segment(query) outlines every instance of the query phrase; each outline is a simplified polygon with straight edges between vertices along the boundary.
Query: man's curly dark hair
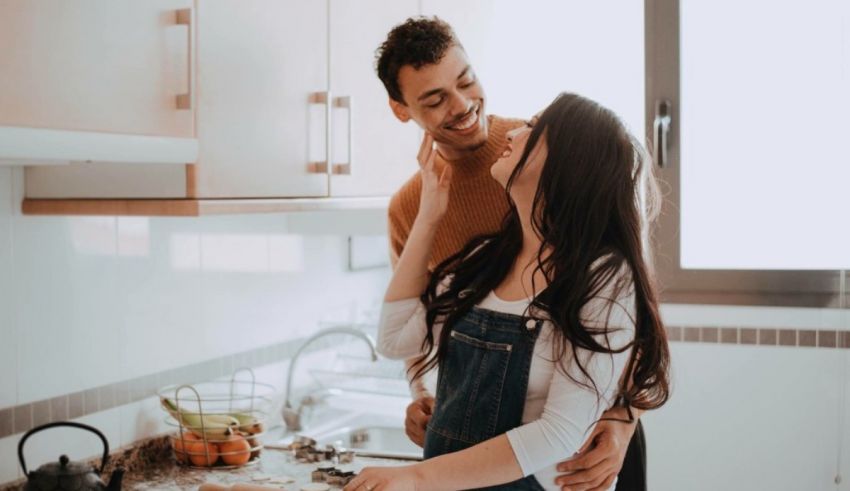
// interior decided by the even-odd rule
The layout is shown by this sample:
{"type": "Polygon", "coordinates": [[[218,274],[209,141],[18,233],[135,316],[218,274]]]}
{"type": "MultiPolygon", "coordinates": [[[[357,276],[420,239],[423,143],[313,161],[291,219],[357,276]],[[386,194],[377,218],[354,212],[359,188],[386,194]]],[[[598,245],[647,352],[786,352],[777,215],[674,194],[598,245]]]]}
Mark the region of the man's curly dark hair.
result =
{"type": "Polygon", "coordinates": [[[394,27],[389,33],[387,38],[376,51],[376,68],[377,74],[392,99],[402,104],[406,104],[403,98],[398,81],[398,75],[401,68],[406,65],[411,65],[414,69],[418,69],[425,65],[438,63],[444,56],[447,50],[453,46],[462,47],[450,25],[437,17],[417,17],[408,19],[403,23],[394,27]]]}

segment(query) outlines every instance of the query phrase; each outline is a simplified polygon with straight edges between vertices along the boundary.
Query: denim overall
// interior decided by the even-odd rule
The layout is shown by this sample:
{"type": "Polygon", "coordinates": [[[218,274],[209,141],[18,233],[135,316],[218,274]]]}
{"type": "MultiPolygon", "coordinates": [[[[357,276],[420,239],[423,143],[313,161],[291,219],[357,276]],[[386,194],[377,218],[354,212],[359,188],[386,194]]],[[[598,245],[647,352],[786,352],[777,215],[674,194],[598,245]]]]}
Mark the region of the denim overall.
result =
{"type": "MultiPolygon", "coordinates": [[[[521,425],[534,346],[542,326],[542,321],[515,315],[478,308],[474,308],[452,326],[446,356],[439,362],[436,402],[425,436],[424,457],[428,458],[461,450],[499,435],[521,425]]],[[[533,475],[510,483],[481,489],[543,490],[533,475]]]]}

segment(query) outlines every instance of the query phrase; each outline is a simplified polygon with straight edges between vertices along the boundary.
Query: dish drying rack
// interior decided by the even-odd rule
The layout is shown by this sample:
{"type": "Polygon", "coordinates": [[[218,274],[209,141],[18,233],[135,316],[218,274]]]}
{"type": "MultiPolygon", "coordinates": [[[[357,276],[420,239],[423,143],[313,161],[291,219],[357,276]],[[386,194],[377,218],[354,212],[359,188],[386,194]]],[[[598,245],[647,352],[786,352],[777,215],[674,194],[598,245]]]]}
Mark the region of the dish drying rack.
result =
{"type": "Polygon", "coordinates": [[[311,368],[307,370],[311,378],[320,389],[340,389],[348,391],[379,395],[409,397],[410,392],[403,361],[391,360],[382,358],[373,362],[367,354],[346,353],[340,350],[326,366],[321,368],[311,368]]]}
{"type": "Polygon", "coordinates": [[[164,422],[177,430],[170,435],[173,456],[179,465],[204,469],[230,469],[255,464],[259,459],[276,390],[274,386],[256,381],[256,376],[251,368],[241,368],[234,371],[229,381],[213,381],[194,384],[172,385],[164,387],[157,392],[161,402],[161,406],[168,414],[164,422]],[[214,451],[218,446],[230,444],[238,436],[248,442],[249,447],[223,452],[214,451]],[[238,380],[238,375],[244,372],[250,376],[250,380],[238,380]],[[227,424],[227,418],[232,418],[239,423],[227,424]],[[169,400],[173,407],[168,407],[169,400]]]}

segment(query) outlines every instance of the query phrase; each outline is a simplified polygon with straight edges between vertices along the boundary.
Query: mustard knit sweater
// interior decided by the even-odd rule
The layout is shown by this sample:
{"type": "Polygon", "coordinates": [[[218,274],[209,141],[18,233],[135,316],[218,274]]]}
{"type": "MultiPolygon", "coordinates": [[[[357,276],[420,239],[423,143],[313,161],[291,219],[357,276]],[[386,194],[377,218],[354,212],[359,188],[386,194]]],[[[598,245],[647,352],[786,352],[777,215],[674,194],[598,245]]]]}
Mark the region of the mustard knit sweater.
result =
{"type": "MultiPolygon", "coordinates": [[[[499,229],[509,208],[504,188],[490,176],[490,168],[506,145],[506,132],[525,123],[521,120],[488,116],[489,131],[487,143],[467,157],[456,161],[448,161],[437,155],[437,167],[444,163],[453,166],[453,173],[448,210],[441,223],[436,235],[429,266],[431,270],[443,260],[457,252],[473,238],[479,235],[493,233],[499,229]]],[[[421,188],[421,175],[417,172],[392,197],[389,207],[389,236],[392,252],[396,257],[400,256],[418,212],[421,188]]]]}

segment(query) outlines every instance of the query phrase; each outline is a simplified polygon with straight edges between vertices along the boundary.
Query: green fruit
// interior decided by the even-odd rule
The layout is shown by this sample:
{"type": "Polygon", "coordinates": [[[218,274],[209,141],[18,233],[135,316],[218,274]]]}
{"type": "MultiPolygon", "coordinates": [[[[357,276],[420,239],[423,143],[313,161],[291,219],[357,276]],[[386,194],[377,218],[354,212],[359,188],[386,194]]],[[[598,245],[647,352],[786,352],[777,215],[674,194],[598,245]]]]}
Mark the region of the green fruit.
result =
{"type": "Polygon", "coordinates": [[[178,408],[173,402],[166,398],[162,398],[161,402],[163,406],[184,428],[188,429],[197,436],[209,439],[214,438],[223,438],[227,436],[229,428],[239,425],[239,420],[229,415],[215,414],[206,414],[202,417],[199,413],[191,412],[178,408]]]}

